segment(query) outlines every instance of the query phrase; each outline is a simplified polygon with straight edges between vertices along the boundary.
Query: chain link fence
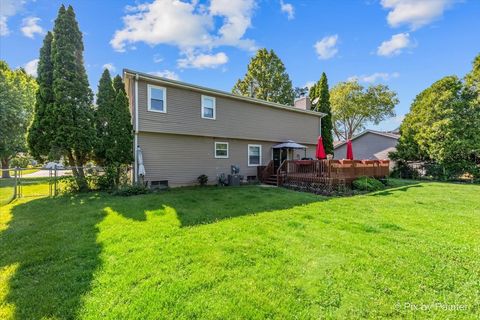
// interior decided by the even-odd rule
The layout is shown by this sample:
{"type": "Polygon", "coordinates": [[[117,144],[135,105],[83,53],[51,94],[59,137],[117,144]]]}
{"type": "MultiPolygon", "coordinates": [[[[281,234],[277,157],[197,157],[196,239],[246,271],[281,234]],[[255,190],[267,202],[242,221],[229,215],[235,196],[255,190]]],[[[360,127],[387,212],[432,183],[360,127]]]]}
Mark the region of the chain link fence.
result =
{"type": "MultiPolygon", "coordinates": [[[[68,167],[56,167],[52,168],[22,168],[2,169],[0,181],[0,206],[4,205],[18,198],[39,197],[50,197],[58,195],[66,186],[68,182],[68,177],[72,177],[74,168],[68,167]]],[[[97,167],[83,167],[86,178],[102,175],[104,172],[103,168],[97,167]]]]}

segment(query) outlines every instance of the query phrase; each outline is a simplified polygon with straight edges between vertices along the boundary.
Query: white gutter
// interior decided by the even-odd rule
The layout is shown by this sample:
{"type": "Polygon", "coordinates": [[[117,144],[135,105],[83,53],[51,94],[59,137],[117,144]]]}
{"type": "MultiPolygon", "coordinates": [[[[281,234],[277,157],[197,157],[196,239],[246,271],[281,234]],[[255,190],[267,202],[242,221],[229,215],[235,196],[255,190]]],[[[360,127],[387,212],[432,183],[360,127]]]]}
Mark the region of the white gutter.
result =
{"type": "Polygon", "coordinates": [[[137,183],[138,181],[138,157],[137,153],[138,141],[138,122],[139,124],[138,117],[138,80],[139,76],[137,73],[134,78],[135,94],[134,92],[135,97],[134,101],[135,121],[135,125],[134,146],[134,166],[135,164],[134,173],[134,182],[137,183]]]}

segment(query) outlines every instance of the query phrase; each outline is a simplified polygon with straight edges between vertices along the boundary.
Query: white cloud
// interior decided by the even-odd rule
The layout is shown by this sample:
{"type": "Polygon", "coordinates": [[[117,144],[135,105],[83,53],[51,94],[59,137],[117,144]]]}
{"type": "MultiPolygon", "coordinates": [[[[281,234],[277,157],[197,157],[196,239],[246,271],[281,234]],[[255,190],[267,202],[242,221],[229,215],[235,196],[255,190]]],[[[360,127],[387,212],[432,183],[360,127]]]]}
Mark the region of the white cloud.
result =
{"type": "Polygon", "coordinates": [[[386,82],[392,79],[398,78],[401,75],[397,72],[389,73],[381,72],[378,72],[368,75],[352,76],[347,79],[347,81],[355,81],[369,83],[374,83],[378,81],[381,81],[386,82]]]}
{"type": "Polygon", "coordinates": [[[313,81],[308,81],[302,86],[303,88],[306,87],[310,90],[315,84],[317,82],[313,81]]]}
{"type": "Polygon", "coordinates": [[[246,31],[251,25],[251,19],[253,14],[253,10],[256,5],[255,0],[211,0],[209,11],[209,15],[212,17],[223,17],[223,24],[218,31],[219,36],[214,36],[215,39],[212,45],[215,46],[222,45],[226,45],[238,47],[249,50],[255,50],[256,48],[253,40],[243,38],[246,31]]]}
{"type": "Polygon", "coordinates": [[[9,31],[7,23],[7,17],[5,16],[0,16],[0,36],[5,36],[9,34],[9,31]]]}
{"type": "Polygon", "coordinates": [[[173,71],[168,70],[164,70],[162,71],[150,72],[151,75],[162,77],[174,80],[179,80],[179,75],[173,71]]]}
{"type": "Polygon", "coordinates": [[[22,20],[22,26],[21,30],[22,32],[25,36],[33,39],[35,35],[36,34],[40,34],[40,35],[44,33],[44,31],[42,27],[38,25],[38,23],[41,19],[37,17],[27,17],[22,20]]]}
{"type": "Polygon", "coordinates": [[[176,0],[172,1],[166,0],[157,0],[150,4],[143,4],[136,7],[130,7],[130,14],[123,17],[124,28],[116,31],[113,38],[110,43],[115,50],[120,51],[124,51],[127,44],[129,44],[142,41],[153,46],[161,43],[175,45],[180,47],[184,47],[208,45],[211,40],[208,30],[213,27],[213,23],[210,17],[204,14],[199,14],[194,12],[195,8],[194,4],[183,2],[176,0]]]}
{"type": "Polygon", "coordinates": [[[412,46],[409,33],[400,33],[392,36],[391,39],[383,42],[381,44],[377,49],[377,54],[380,56],[392,56],[397,55],[401,53],[403,49],[407,48],[412,46]]]}
{"type": "Polygon", "coordinates": [[[287,14],[288,20],[290,20],[294,19],[294,15],[295,11],[293,5],[289,3],[286,3],[282,0],[280,0],[281,11],[287,14]]]}
{"type": "Polygon", "coordinates": [[[199,69],[212,68],[216,68],[227,63],[228,61],[228,56],[224,52],[220,52],[216,54],[195,54],[191,52],[185,52],[185,58],[177,59],[178,67],[183,68],[195,68],[199,69]]]}
{"type": "Polygon", "coordinates": [[[26,73],[32,76],[37,77],[37,71],[39,59],[35,59],[26,63],[23,67],[25,69],[26,73]]]}
{"type": "Polygon", "coordinates": [[[251,25],[251,19],[255,5],[254,0],[211,0],[209,8],[195,1],[189,3],[177,0],[156,0],[152,3],[139,5],[135,7],[128,7],[128,14],[123,18],[124,28],[116,31],[110,43],[116,51],[125,51],[126,46],[138,42],[144,42],[152,46],[160,44],[166,44],[179,47],[181,51],[196,49],[209,50],[222,45],[226,45],[250,49],[255,48],[254,41],[242,38],[246,31],[251,25]],[[221,19],[221,26],[216,28],[215,21],[221,19]]]}
{"type": "Polygon", "coordinates": [[[112,73],[114,73],[116,70],[116,68],[113,63],[107,63],[103,65],[102,68],[103,69],[107,69],[112,73]]]}
{"type": "Polygon", "coordinates": [[[319,59],[325,60],[328,59],[332,58],[337,54],[338,50],[336,46],[338,41],[338,35],[330,35],[332,36],[327,36],[322,39],[321,40],[316,42],[314,46],[319,59]]]}
{"type": "Polygon", "coordinates": [[[10,32],[7,22],[9,17],[16,15],[18,11],[20,11],[26,1],[24,0],[1,0],[0,5],[0,36],[7,36],[10,32]]]}
{"type": "Polygon", "coordinates": [[[397,27],[403,25],[409,25],[412,30],[417,29],[430,23],[442,15],[444,11],[450,8],[456,0],[382,0],[381,4],[383,8],[390,10],[387,17],[387,21],[391,27],[397,27]]]}
{"type": "Polygon", "coordinates": [[[163,61],[164,60],[163,57],[157,54],[156,53],[153,57],[154,64],[155,63],[159,63],[163,61]]]}

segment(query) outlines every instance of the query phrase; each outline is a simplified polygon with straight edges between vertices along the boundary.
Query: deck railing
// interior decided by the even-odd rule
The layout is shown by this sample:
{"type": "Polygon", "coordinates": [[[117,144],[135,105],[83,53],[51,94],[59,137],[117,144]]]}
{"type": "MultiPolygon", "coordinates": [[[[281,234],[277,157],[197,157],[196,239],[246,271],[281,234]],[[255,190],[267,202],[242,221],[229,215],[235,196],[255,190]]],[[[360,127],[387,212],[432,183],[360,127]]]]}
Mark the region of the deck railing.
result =
{"type": "MultiPolygon", "coordinates": [[[[357,178],[363,176],[367,176],[377,178],[383,178],[389,175],[389,160],[285,160],[277,170],[277,185],[280,186],[286,183],[302,182],[303,183],[315,183],[334,184],[339,182],[348,184],[357,178]]],[[[270,174],[272,168],[268,167],[268,171],[264,169],[261,179],[270,174]]]]}

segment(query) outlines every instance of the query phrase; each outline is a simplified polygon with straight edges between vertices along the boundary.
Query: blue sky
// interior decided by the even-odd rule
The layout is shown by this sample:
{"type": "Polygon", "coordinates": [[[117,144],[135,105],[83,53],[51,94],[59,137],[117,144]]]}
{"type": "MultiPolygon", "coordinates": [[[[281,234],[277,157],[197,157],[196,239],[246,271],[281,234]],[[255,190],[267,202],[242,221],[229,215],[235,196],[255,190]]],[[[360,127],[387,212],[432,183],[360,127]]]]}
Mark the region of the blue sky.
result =
{"type": "Polygon", "coordinates": [[[257,48],[274,49],[283,61],[295,86],[303,86],[318,80],[322,71],[326,72],[331,86],[355,77],[364,85],[383,83],[398,93],[400,104],[396,107],[397,117],[386,121],[374,128],[389,130],[398,126],[416,94],[443,76],[453,74],[462,76],[469,71],[474,56],[480,52],[480,1],[476,0],[326,0],[322,1],[306,0],[227,0],[193,1],[155,0],[135,1],[80,0],[74,1],[39,0],[0,0],[0,59],[6,60],[12,67],[24,66],[31,73],[35,73],[35,64],[45,31],[51,30],[61,2],[74,7],[81,29],[84,33],[86,67],[92,88],[96,91],[98,80],[104,66],[108,66],[117,73],[126,68],[162,75],[213,88],[230,91],[236,80],[244,74],[249,60],[257,48]]]}

